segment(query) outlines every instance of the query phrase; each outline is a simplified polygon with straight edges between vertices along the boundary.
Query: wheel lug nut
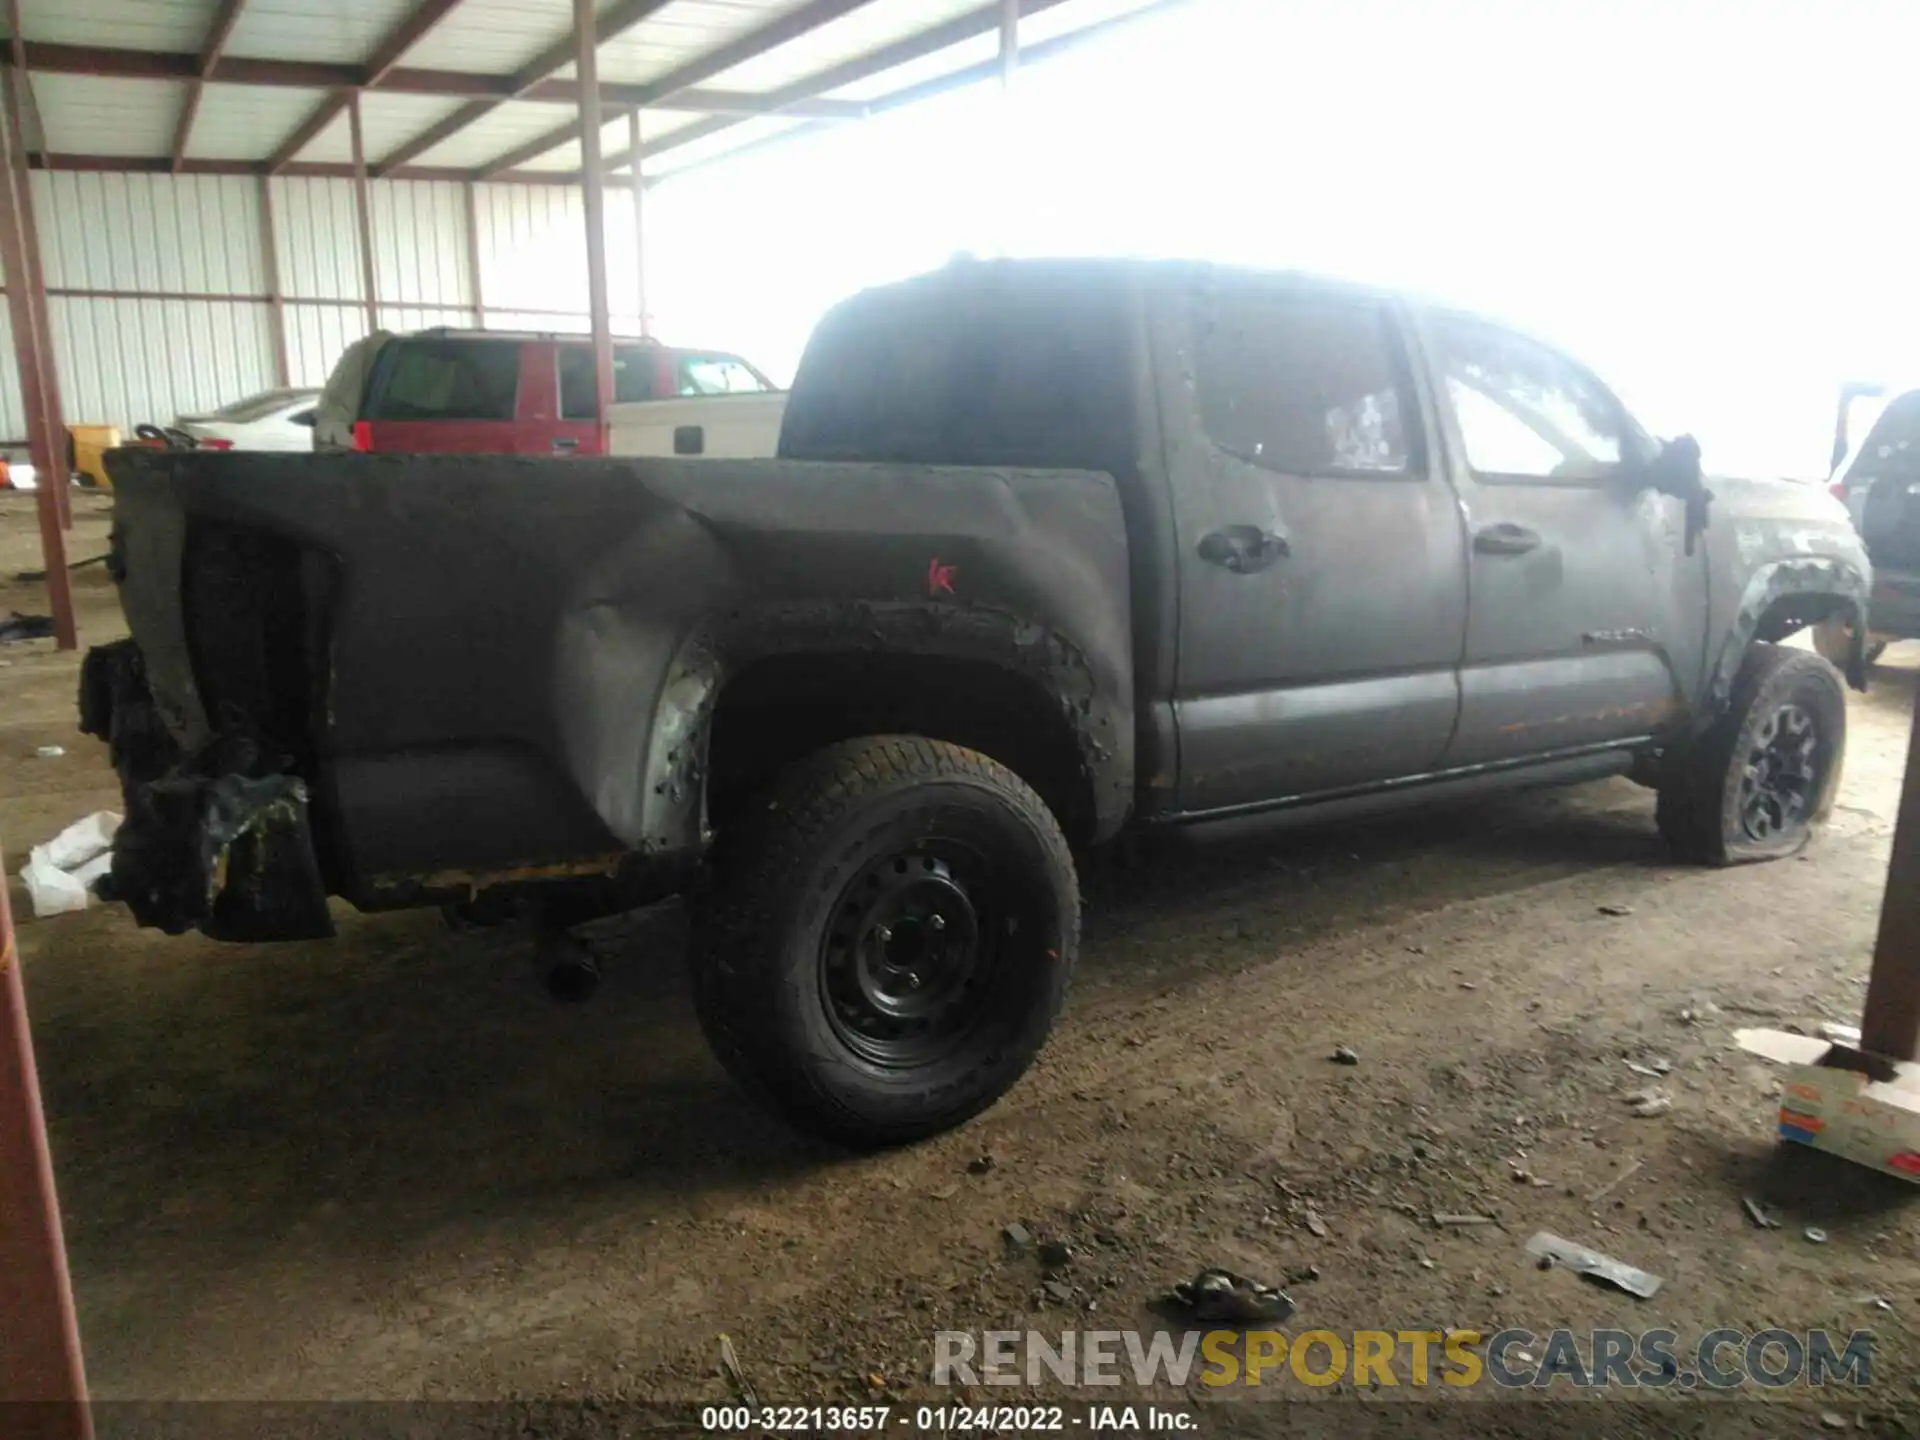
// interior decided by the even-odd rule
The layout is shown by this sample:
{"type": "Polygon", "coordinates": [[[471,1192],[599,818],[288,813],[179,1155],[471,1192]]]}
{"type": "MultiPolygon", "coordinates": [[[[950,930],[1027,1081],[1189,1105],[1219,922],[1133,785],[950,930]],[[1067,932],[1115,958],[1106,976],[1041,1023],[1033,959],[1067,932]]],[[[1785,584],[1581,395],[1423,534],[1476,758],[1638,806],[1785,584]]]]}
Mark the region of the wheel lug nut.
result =
{"type": "Polygon", "coordinates": [[[946,928],[946,923],[943,916],[937,913],[930,916],[928,923],[930,929],[937,932],[942,931],[946,928]]]}
{"type": "Polygon", "coordinates": [[[891,942],[892,938],[891,928],[885,925],[881,925],[876,928],[876,936],[883,945],[891,942]]]}

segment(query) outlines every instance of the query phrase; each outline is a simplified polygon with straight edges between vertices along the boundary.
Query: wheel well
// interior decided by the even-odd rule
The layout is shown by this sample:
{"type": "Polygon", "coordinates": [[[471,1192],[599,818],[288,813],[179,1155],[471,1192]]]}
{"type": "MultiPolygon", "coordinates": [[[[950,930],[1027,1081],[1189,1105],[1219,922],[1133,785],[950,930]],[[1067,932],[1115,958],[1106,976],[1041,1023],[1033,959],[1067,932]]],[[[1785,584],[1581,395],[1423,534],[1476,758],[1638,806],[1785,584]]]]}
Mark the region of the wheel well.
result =
{"type": "Polygon", "coordinates": [[[1853,616],[1857,608],[1855,601],[1844,595],[1828,592],[1802,592],[1778,596],[1765,608],[1756,625],[1754,638],[1761,641],[1774,642],[1835,616],[1853,616]]]}
{"type": "Polygon", "coordinates": [[[1037,681],[988,662],[948,657],[858,653],[792,653],[758,660],[730,679],[719,695],[710,731],[707,800],[709,821],[722,830],[741,804],[791,763],[836,741],[871,734],[916,734],[965,746],[994,758],[1032,785],[1076,844],[1093,831],[1091,778],[1058,702],[1037,681]]]}

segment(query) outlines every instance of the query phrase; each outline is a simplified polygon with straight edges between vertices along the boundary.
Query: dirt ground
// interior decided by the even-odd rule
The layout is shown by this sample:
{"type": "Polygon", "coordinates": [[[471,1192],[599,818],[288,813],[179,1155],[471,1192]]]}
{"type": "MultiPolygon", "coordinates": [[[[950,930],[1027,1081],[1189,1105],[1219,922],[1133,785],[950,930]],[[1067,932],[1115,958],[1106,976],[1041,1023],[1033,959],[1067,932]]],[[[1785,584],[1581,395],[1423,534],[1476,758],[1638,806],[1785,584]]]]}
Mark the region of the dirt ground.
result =
{"type": "MultiPolygon", "coordinates": [[[[703,1050],[690,1010],[673,908],[606,923],[592,935],[608,979],[590,1006],[555,1006],[512,935],[448,932],[435,914],[340,915],[336,941],[251,948],[138,931],[117,907],[35,923],[11,882],[91,1380],[100,1398],[732,1398],[717,1339],[727,1333],[762,1400],[957,1400],[927,1383],[935,1330],[1167,1327],[1155,1299],[1202,1264],[1292,1283],[1300,1328],[1471,1328],[1872,1329],[1877,1340],[1869,1391],[1828,1395],[1782,1433],[1891,1427],[1920,1394],[1920,1232],[1912,1187],[1773,1141],[1777,1073],[1733,1047],[1736,1027],[1857,1020],[1884,878],[1920,647],[1895,648],[1853,708],[1845,785],[1830,829],[1798,860],[1716,873],[1675,865],[1655,837],[1652,795],[1622,780],[1327,830],[1192,838],[1089,873],[1087,939],[1067,1014],[1041,1062],[1004,1102],[963,1130],[897,1153],[854,1157],[797,1138],[750,1107],[703,1050]],[[1531,1264],[1523,1245],[1540,1228],[1586,1242],[1665,1277],[1646,1302],[1531,1264]],[[1076,1252],[1048,1289],[1035,1257],[1009,1254],[1001,1231],[1015,1222],[1076,1252]],[[1637,1119],[1624,1101],[1667,1061],[1671,1112],[1637,1119]],[[1434,1211],[1494,1216],[1494,1224],[1435,1228],[1434,1211]],[[1741,1198],[1760,1199],[1782,1223],[1757,1229],[1741,1198]]],[[[67,821],[118,802],[102,748],[72,731],[75,660],[37,641],[0,650],[0,835],[11,871],[67,821]]],[[[27,502],[0,497],[0,610],[44,610],[40,588],[5,581],[39,560],[27,502]]],[[[111,587],[99,568],[79,572],[83,641],[120,633],[111,587]]],[[[105,501],[82,499],[74,555],[105,548],[105,501]]]]}

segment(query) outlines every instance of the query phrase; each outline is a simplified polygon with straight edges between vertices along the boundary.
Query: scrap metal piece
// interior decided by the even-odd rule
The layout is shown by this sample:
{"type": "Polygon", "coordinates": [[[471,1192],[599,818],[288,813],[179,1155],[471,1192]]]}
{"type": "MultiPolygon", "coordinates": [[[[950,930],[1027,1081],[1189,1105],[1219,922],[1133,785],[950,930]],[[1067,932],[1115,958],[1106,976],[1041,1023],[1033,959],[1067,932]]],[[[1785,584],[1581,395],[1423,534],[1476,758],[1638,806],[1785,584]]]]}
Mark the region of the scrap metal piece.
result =
{"type": "Polygon", "coordinates": [[[735,1387],[740,1398],[750,1407],[757,1407],[759,1403],[757,1394],[747,1377],[731,1338],[723,1332],[719,1337],[719,1345],[722,1370],[735,1387]]]}
{"type": "Polygon", "coordinates": [[[1188,1309],[1196,1320],[1240,1324],[1280,1323],[1291,1317],[1297,1306],[1286,1292],[1224,1269],[1208,1268],[1198,1272],[1192,1281],[1179,1283],[1173,1287],[1170,1298],[1188,1309]]]}
{"type": "Polygon", "coordinates": [[[1636,1160],[1612,1179],[1589,1194],[1587,1203],[1595,1204],[1643,1168],[1645,1160],[1636,1160]]]}
{"type": "Polygon", "coordinates": [[[1545,1231],[1534,1234],[1525,1250],[1537,1259],[1568,1267],[1584,1277],[1610,1284],[1641,1299],[1651,1298],[1662,1286],[1661,1278],[1570,1240],[1545,1231]]]}
{"type": "Polygon", "coordinates": [[[1763,1208],[1759,1201],[1751,1197],[1742,1197],[1742,1204],[1756,1228],[1765,1229],[1779,1228],[1779,1222],[1763,1208]]]}

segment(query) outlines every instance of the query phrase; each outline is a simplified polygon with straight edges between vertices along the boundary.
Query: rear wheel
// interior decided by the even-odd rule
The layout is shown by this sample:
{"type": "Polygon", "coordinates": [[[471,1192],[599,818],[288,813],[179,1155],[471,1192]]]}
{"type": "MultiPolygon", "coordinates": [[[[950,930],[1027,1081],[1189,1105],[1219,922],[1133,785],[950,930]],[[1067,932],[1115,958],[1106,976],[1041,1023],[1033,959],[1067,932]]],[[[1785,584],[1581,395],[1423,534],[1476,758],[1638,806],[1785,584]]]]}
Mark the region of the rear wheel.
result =
{"type": "Polygon", "coordinates": [[[693,950],[694,992],[700,1022],[721,1061],[747,1088],[801,1129],[856,1146],[902,1143],[950,1128],[990,1105],[1021,1076],[1043,1044],[1062,1002],[1078,941],[1078,884],[1068,847],[1053,816],[1029,786],[990,758],[961,747],[917,737],[882,736],[839,743],[795,765],[739,822],[718,863],[717,883],[699,906],[693,950]]]}
{"type": "Polygon", "coordinates": [[[1846,715],[1844,685],[1833,665],[1818,655],[1768,644],[1756,644],[1736,681],[1729,709],[1687,752],[1673,756],[1659,790],[1658,823],[1662,833],[1682,858],[1718,865],[1782,857],[1799,851],[1830,811],[1844,756],[1846,715]]]}

